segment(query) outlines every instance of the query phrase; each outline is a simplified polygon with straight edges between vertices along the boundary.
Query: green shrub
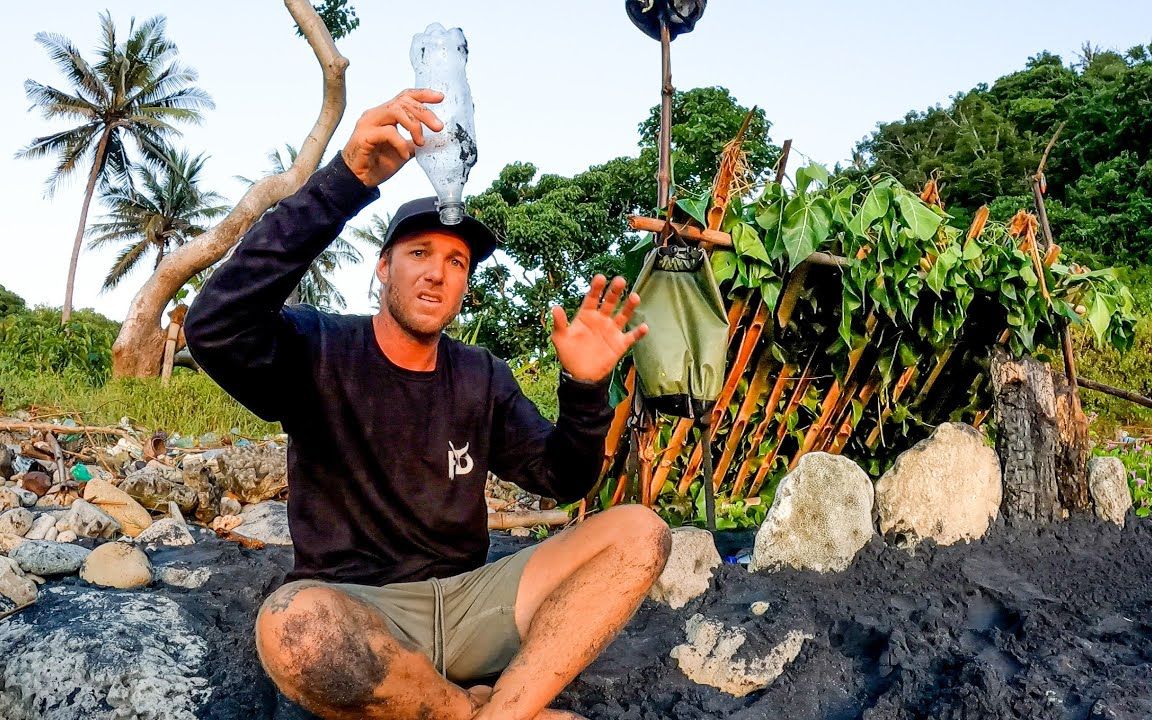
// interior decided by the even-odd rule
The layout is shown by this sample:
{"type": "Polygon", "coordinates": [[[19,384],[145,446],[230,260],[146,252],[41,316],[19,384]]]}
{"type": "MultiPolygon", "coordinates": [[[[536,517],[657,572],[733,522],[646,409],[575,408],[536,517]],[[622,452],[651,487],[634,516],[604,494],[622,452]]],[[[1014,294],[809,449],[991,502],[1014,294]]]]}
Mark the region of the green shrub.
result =
{"type": "MultiPolygon", "coordinates": [[[[1146,317],[1137,322],[1133,347],[1123,354],[1110,347],[1098,347],[1091,341],[1091,332],[1079,327],[1073,333],[1073,343],[1079,376],[1152,397],[1152,317],[1146,317]]],[[[1134,434],[1152,433],[1152,409],[1144,408],[1128,401],[1092,390],[1084,389],[1081,394],[1085,411],[1098,414],[1092,428],[1097,437],[1110,437],[1119,426],[1134,430],[1134,434]]]]}
{"type": "Polygon", "coordinates": [[[0,368],[11,373],[62,373],[91,386],[98,386],[107,380],[111,373],[112,357],[112,345],[119,331],[119,324],[91,310],[76,311],[67,326],[61,326],[59,309],[37,308],[29,312],[19,312],[0,319],[0,368]]]}
{"type": "Polygon", "coordinates": [[[0,318],[4,318],[16,314],[26,312],[27,308],[24,299],[15,293],[4,288],[4,286],[0,285],[0,318]]]}

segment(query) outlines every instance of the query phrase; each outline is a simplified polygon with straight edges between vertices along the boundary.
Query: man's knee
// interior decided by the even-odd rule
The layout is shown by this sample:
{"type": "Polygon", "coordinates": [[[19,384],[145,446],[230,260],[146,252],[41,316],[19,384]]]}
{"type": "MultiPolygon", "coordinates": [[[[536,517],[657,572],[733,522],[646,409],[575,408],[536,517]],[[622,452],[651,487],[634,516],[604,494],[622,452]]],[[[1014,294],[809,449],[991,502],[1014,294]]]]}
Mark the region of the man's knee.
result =
{"type": "Polygon", "coordinates": [[[605,511],[605,516],[611,516],[619,529],[615,534],[616,542],[620,545],[631,555],[643,558],[647,569],[653,574],[653,581],[661,573],[671,552],[671,532],[666,522],[657,514],[649,508],[639,505],[630,504],[618,506],[605,511]]]}
{"type": "Polygon", "coordinates": [[[375,691],[388,675],[390,662],[372,644],[373,633],[368,631],[363,607],[343,592],[320,583],[301,581],[283,586],[268,597],[261,609],[256,622],[256,643],[259,657],[269,675],[285,694],[297,702],[314,708],[319,704],[329,708],[349,710],[362,707],[372,700],[375,691]]]}

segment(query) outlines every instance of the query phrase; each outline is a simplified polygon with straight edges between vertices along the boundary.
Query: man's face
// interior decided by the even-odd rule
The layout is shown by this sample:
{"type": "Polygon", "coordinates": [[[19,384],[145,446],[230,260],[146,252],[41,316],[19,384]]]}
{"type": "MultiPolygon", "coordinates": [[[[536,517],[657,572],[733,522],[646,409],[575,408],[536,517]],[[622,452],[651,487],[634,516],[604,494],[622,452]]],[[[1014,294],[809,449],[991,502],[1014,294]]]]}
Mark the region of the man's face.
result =
{"type": "Polygon", "coordinates": [[[378,263],[376,273],[382,285],[382,309],[390,314],[400,327],[414,337],[427,340],[437,337],[459,313],[468,284],[470,263],[470,248],[463,240],[454,234],[438,230],[428,230],[406,236],[396,241],[378,263]]]}

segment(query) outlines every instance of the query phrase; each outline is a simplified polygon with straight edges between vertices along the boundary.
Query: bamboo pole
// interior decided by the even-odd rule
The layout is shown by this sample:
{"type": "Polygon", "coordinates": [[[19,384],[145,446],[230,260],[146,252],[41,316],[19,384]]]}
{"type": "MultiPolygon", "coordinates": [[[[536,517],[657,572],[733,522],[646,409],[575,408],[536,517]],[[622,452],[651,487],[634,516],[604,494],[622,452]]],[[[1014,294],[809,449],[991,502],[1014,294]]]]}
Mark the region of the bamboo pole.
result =
{"type": "Polygon", "coordinates": [[[674,92],[671,75],[670,58],[671,37],[666,23],[662,19],[661,24],[661,104],[658,173],[658,190],[657,207],[663,209],[668,205],[671,179],[670,157],[672,104],[674,92]]]}
{"type": "Polygon", "coordinates": [[[904,370],[894,387],[892,396],[889,404],[882,412],[875,425],[865,442],[866,446],[873,450],[881,437],[883,424],[887,421],[892,412],[893,406],[900,398],[905,390],[915,380],[919,373],[918,365],[909,365],[904,370]]]}
{"type": "Polygon", "coordinates": [[[635,390],[636,372],[634,365],[627,374],[625,379],[626,397],[615,409],[613,418],[605,443],[604,458],[600,474],[601,478],[610,470],[616,456],[620,442],[627,429],[627,423],[631,408],[633,394],[635,390]]]}
{"type": "Polygon", "coordinates": [[[571,519],[566,510],[548,510],[544,511],[526,511],[512,512],[500,511],[488,513],[487,519],[488,529],[493,530],[504,530],[522,527],[530,527],[538,525],[554,526],[567,524],[571,519]]]}
{"type": "MultiPolygon", "coordinates": [[[[850,413],[843,419],[838,429],[833,437],[828,451],[834,454],[840,454],[855,430],[856,422],[850,413]]],[[[867,382],[859,394],[858,399],[865,407],[882,382],[882,378],[875,372],[867,382]]]]}
{"type": "Polygon", "coordinates": [[[772,361],[771,353],[763,352],[755,369],[750,383],[729,431],[724,450],[719,461],[715,466],[712,480],[714,488],[718,489],[724,476],[737,450],[743,443],[745,430],[753,413],[758,406],[767,388],[768,371],[772,361]]]}
{"type": "Polygon", "coordinates": [[[749,495],[757,495],[762,487],[768,472],[772,466],[788,429],[788,419],[798,408],[811,382],[811,377],[809,373],[812,360],[811,357],[795,387],[782,415],[778,426],[775,444],[760,466],[749,490],[749,495]]]}
{"type": "Polygon", "coordinates": [[[751,435],[748,445],[748,449],[734,479],[733,486],[730,496],[734,498],[739,496],[748,477],[752,461],[755,457],[763,438],[776,416],[775,410],[780,401],[786,384],[793,380],[792,375],[798,370],[795,366],[788,364],[783,367],[764,407],[764,416],[751,435]]]}

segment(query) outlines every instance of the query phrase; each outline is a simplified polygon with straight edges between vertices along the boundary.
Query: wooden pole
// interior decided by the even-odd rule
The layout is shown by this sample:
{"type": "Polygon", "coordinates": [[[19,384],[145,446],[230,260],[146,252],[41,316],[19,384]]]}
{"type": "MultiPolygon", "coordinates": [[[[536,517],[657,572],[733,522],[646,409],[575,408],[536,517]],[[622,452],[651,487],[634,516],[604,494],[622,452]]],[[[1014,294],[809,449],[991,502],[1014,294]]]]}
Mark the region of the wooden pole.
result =
{"type": "Polygon", "coordinates": [[[1077,379],[1079,386],[1114,396],[1148,408],[1152,408],[1152,398],[1091,380],[1079,376],[1077,379]]]}
{"type": "Polygon", "coordinates": [[[670,192],[670,143],[672,104],[674,91],[671,78],[670,59],[670,33],[666,23],[661,20],[661,44],[662,64],[660,136],[659,141],[658,190],[657,208],[662,209],[667,208],[670,192]]]}

